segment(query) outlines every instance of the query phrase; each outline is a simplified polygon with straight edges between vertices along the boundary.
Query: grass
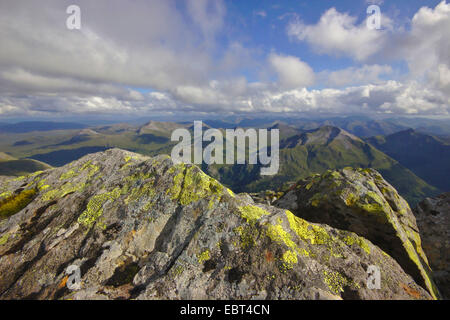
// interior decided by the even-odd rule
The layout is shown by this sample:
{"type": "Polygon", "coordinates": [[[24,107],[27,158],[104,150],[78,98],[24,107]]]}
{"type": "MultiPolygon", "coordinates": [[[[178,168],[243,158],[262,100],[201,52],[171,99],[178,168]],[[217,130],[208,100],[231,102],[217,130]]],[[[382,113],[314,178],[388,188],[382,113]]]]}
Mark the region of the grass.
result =
{"type": "Polygon", "coordinates": [[[34,198],[37,192],[33,189],[29,189],[31,190],[26,190],[22,191],[18,194],[12,195],[0,200],[0,219],[5,219],[15,214],[20,211],[28,205],[34,198]]]}
{"type": "Polygon", "coordinates": [[[21,160],[16,160],[6,161],[0,162],[0,175],[11,176],[20,176],[29,174],[38,171],[46,170],[52,167],[42,162],[30,159],[23,159],[21,160]]]}

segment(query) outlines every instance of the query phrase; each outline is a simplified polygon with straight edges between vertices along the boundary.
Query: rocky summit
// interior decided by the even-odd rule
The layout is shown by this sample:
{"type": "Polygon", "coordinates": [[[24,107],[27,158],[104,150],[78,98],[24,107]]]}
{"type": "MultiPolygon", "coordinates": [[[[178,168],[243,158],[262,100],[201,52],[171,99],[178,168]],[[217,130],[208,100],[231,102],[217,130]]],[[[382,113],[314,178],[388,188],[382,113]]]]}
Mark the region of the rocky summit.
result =
{"type": "Polygon", "coordinates": [[[433,299],[439,296],[430,274],[427,258],[422,250],[416,222],[407,204],[376,171],[347,169],[316,176],[298,185],[277,202],[277,207],[254,203],[250,195],[234,193],[193,165],[174,164],[169,156],[146,157],[117,149],[91,154],[67,165],[16,178],[0,177],[0,299],[335,299],[433,299]],[[81,279],[77,289],[68,289],[69,278],[67,270],[69,266],[79,268],[81,279]],[[379,289],[368,286],[368,268],[378,266],[381,275],[379,289]]]}

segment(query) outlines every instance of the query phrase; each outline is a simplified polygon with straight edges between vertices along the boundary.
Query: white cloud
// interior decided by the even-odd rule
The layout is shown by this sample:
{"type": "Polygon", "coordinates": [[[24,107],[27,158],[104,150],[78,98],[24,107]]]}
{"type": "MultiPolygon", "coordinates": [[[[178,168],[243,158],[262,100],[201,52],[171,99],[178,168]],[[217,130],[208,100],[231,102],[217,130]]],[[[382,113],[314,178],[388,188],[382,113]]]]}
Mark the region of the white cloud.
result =
{"type": "Polygon", "coordinates": [[[333,87],[339,87],[359,85],[366,84],[378,84],[384,82],[381,78],[381,76],[390,75],[393,71],[391,66],[387,65],[381,65],[375,64],[373,65],[364,65],[360,67],[349,67],[344,69],[333,71],[324,71],[319,75],[323,82],[327,85],[333,87]]]}
{"type": "Polygon", "coordinates": [[[384,4],[384,0],[365,0],[365,3],[369,5],[378,5],[380,6],[384,4]]]}
{"type": "Polygon", "coordinates": [[[267,17],[267,15],[266,11],[262,10],[258,11],[257,12],[256,10],[255,15],[259,16],[263,18],[267,17]]]}
{"type": "Polygon", "coordinates": [[[313,84],[315,80],[314,72],[310,66],[296,57],[290,56],[285,56],[272,53],[269,56],[269,63],[278,75],[279,82],[282,87],[287,88],[307,87],[313,84]]]}
{"type": "Polygon", "coordinates": [[[217,31],[221,29],[223,25],[223,21],[226,11],[225,6],[222,0],[187,0],[186,3],[189,13],[193,21],[199,26],[201,30],[203,35],[207,41],[212,41],[217,31]]]}
{"type": "MultiPolygon", "coordinates": [[[[288,35],[300,41],[305,41],[313,47],[318,53],[342,56],[349,56],[360,61],[365,60],[377,52],[383,46],[386,39],[386,32],[381,30],[372,30],[368,28],[365,21],[357,25],[357,18],[345,13],[338,12],[335,8],[331,8],[323,14],[317,24],[311,25],[307,25],[297,19],[289,24],[288,29],[288,35]]],[[[387,17],[383,17],[382,22],[384,28],[390,28],[391,22],[387,17]]]]}
{"type": "Polygon", "coordinates": [[[188,114],[209,113],[213,112],[227,114],[237,113],[246,114],[289,113],[300,116],[303,112],[335,114],[362,114],[437,115],[450,115],[450,98],[441,92],[432,88],[426,88],[417,82],[402,83],[395,81],[389,81],[375,85],[368,85],[349,87],[341,89],[332,89],[310,90],[303,88],[284,90],[276,86],[260,83],[247,83],[241,79],[239,86],[232,82],[219,82],[213,81],[206,87],[179,87],[171,94],[159,92],[153,92],[136,97],[132,91],[120,98],[107,95],[103,96],[83,96],[35,95],[27,97],[20,95],[0,97],[0,115],[12,115],[26,113],[30,115],[50,113],[67,113],[86,114],[90,113],[125,114],[140,116],[153,114],[157,112],[168,112],[188,114]],[[192,103],[180,102],[184,100],[192,103]]]}
{"type": "Polygon", "coordinates": [[[450,94],[450,90],[448,90],[447,71],[450,67],[450,5],[443,1],[433,9],[426,7],[421,8],[413,17],[410,31],[403,40],[398,41],[397,55],[405,58],[408,63],[412,78],[424,77],[434,82],[434,85],[443,89],[447,88],[447,93],[450,94]]]}
{"type": "Polygon", "coordinates": [[[387,23],[388,31],[367,30],[364,22],[358,23],[356,18],[332,9],[328,10],[316,25],[305,25],[297,20],[289,25],[290,36],[308,43],[320,53],[349,57],[362,62],[341,70],[315,72],[306,62],[295,56],[271,53],[267,56],[256,48],[247,48],[237,41],[216,47],[216,39],[225,27],[226,9],[222,1],[191,0],[185,3],[188,12],[180,12],[179,3],[174,0],[135,0],[131,6],[119,0],[95,1],[79,0],[83,19],[81,31],[70,31],[65,28],[65,7],[60,0],[45,0],[45,7],[41,2],[15,1],[0,1],[0,115],[103,114],[153,115],[158,112],[178,114],[209,113],[283,113],[322,112],[340,114],[363,113],[385,113],[430,115],[449,114],[450,98],[450,6],[444,1],[434,8],[423,8],[416,13],[409,28],[394,32],[389,25],[391,20],[383,18],[383,27],[387,23]],[[383,80],[396,73],[387,63],[389,58],[407,62],[411,72],[402,82],[383,80]],[[252,82],[243,76],[245,71],[261,76],[252,82]],[[310,89],[317,81],[330,87],[319,90],[310,89]],[[149,93],[135,88],[152,89],[149,93]],[[277,81],[271,79],[275,73],[277,81]]]}

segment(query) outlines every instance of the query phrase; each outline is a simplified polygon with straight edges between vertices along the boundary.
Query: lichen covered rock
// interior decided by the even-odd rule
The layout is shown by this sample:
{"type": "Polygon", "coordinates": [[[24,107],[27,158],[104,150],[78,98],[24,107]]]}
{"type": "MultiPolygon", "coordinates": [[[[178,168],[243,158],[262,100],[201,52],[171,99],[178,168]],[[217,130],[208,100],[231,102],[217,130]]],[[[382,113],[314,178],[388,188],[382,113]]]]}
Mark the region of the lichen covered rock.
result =
{"type": "Polygon", "coordinates": [[[402,267],[408,273],[435,298],[439,298],[439,293],[431,276],[431,270],[428,264],[427,257],[423,251],[415,217],[408,204],[391,185],[387,183],[379,173],[372,169],[358,169],[346,168],[338,171],[329,171],[321,175],[315,175],[300,181],[280,199],[274,205],[290,210],[297,216],[312,222],[327,224],[335,228],[351,231],[371,241],[395,259],[402,267]]]}
{"type": "Polygon", "coordinates": [[[450,299],[450,193],[446,193],[434,198],[428,198],[423,201],[415,208],[414,212],[416,216],[423,248],[428,258],[431,267],[433,271],[433,276],[440,291],[445,299],[450,299]]]}
{"type": "Polygon", "coordinates": [[[430,295],[405,272],[396,261],[368,240],[349,231],[339,230],[326,225],[311,223],[284,209],[255,204],[250,197],[237,195],[192,165],[174,165],[169,156],[147,157],[116,149],[100,153],[92,154],[63,167],[16,179],[1,179],[1,199],[28,190],[36,190],[33,200],[18,212],[0,221],[0,298],[71,299],[357,299],[431,299],[430,295]],[[67,266],[79,266],[81,275],[81,288],[72,291],[67,288],[67,266]],[[378,266],[381,272],[381,289],[367,288],[367,269],[373,265],[378,266]]]}

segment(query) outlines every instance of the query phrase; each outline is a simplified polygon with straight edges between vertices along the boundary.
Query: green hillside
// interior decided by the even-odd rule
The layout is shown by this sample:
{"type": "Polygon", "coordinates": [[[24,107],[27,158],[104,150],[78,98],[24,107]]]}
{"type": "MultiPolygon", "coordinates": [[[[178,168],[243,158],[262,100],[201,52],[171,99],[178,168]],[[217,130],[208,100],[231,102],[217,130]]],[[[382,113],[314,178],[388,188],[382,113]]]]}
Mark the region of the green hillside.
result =
{"type": "Polygon", "coordinates": [[[318,129],[308,131],[281,141],[280,146],[280,168],[277,175],[263,178],[259,175],[260,170],[257,165],[236,165],[232,166],[214,165],[205,168],[209,173],[236,191],[256,192],[268,189],[277,189],[297,180],[309,176],[314,173],[322,173],[330,169],[338,169],[346,167],[367,168],[373,168],[377,170],[413,205],[427,196],[435,194],[439,191],[428,184],[396,161],[357,137],[341,129],[329,126],[325,126],[318,129]]]}
{"type": "Polygon", "coordinates": [[[3,152],[0,152],[0,162],[6,161],[15,160],[15,158],[3,152]]]}
{"type": "Polygon", "coordinates": [[[0,162],[0,175],[9,176],[20,176],[52,168],[50,166],[42,162],[30,159],[22,159],[20,160],[16,160],[4,161],[0,162]]]}
{"type": "MultiPolygon", "coordinates": [[[[366,168],[372,167],[380,171],[404,197],[413,204],[427,196],[434,195],[438,190],[418,177],[404,166],[366,142],[344,130],[331,126],[324,126],[318,129],[303,131],[282,122],[271,123],[270,128],[280,130],[280,169],[278,175],[261,178],[259,165],[202,165],[203,169],[237,192],[255,192],[268,189],[276,189],[314,173],[321,173],[329,169],[337,169],[349,166],[366,168]]],[[[17,158],[29,158],[41,161],[54,166],[62,166],[87,154],[105,150],[115,147],[146,155],[169,154],[176,143],[170,141],[171,132],[177,128],[186,128],[192,130],[192,123],[183,124],[152,121],[142,126],[134,126],[127,124],[120,124],[96,127],[80,130],[56,130],[47,132],[10,134],[0,134],[0,149],[17,158]]],[[[10,174],[20,174],[17,165],[15,171],[10,168],[4,171],[10,174]]]]}
{"type": "Polygon", "coordinates": [[[418,176],[427,182],[439,188],[443,191],[450,191],[450,180],[446,177],[450,177],[450,144],[444,140],[427,134],[417,132],[411,129],[386,136],[379,136],[367,139],[368,142],[391,157],[395,159],[403,165],[413,171],[418,176]]]}
{"type": "Polygon", "coordinates": [[[58,130],[43,132],[24,133],[14,134],[0,134],[0,149],[5,151],[17,158],[30,158],[42,161],[53,166],[61,166],[80,158],[87,154],[103,151],[110,148],[115,147],[147,155],[154,155],[164,153],[170,154],[171,148],[174,144],[170,140],[171,129],[184,126],[175,123],[168,129],[164,129],[164,122],[151,122],[141,126],[134,126],[123,124],[96,127],[80,130],[58,130]]]}

